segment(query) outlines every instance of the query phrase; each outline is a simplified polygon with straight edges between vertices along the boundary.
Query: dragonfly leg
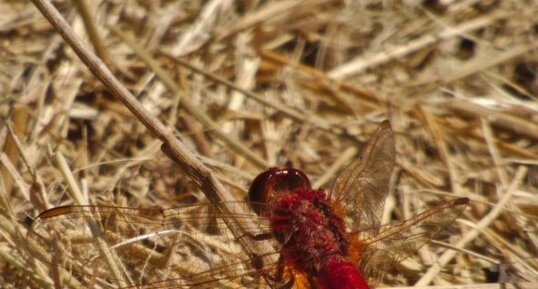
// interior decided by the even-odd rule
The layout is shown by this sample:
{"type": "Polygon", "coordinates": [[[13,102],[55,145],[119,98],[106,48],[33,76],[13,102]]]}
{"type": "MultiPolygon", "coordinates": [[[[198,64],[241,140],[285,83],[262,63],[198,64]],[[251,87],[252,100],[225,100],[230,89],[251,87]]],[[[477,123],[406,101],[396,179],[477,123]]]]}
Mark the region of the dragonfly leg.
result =
{"type": "Polygon", "coordinates": [[[256,241],[260,241],[269,240],[273,238],[273,233],[271,232],[264,232],[266,233],[254,234],[250,233],[246,233],[237,238],[237,240],[239,240],[244,237],[248,237],[248,238],[256,241]]]}
{"type": "Polygon", "coordinates": [[[281,255],[277,262],[277,270],[273,274],[263,270],[265,265],[263,258],[259,255],[253,253],[249,254],[251,261],[252,266],[259,272],[259,276],[264,278],[267,282],[271,283],[272,287],[282,289],[291,289],[293,286],[295,280],[293,275],[290,273],[290,280],[284,280],[284,274],[285,266],[284,259],[281,255]]]}
{"type": "Polygon", "coordinates": [[[275,287],[279,289],[290,289],[293,287],[295,280],[293,274],[290,274],[290,279],[283,283],[284,279],[284,274],[285,266],[284,259],[281,255],[278,260],[277,266],[277,270],[274,275],[264,272],[261,274],[267,281],[275,283],[275,287]]]}

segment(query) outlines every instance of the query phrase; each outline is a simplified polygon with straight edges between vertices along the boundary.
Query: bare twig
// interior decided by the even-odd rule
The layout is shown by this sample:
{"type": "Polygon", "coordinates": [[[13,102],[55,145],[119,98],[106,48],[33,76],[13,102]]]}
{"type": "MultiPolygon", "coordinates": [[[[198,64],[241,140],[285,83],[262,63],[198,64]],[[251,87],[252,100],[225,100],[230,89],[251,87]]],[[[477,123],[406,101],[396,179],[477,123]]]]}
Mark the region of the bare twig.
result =
{"type": "MultiPolygon", "coordinates": [[[[226,202],[234,201],[233,197],[218,180],[212,171],[208,168],[186,148],[184,144],[177,139],[170,130],[140,104],[136,98],[120,83],[103,62],[92,53],[88,49],[50,2],[46,0],[32,0],[35,5],[61,35],[93,73],[97,77],[104,83],[107,87],[137,118],[163,142],[162,149],[178,165],[200,186],[207,197],[220,211],[243,213],[233,208],[226,202]]],[[[261,256],[273,250],[267,242],[256,242],[248,238],[239,238],[240,243],[248,253],[255,253],[261,256]]],[[[235,224],[228,224],[236,230],[231,230],[239,236],[243,236],[253,231],[256,225],[247,220],[243,221],[235,220],[235,224]]]]}

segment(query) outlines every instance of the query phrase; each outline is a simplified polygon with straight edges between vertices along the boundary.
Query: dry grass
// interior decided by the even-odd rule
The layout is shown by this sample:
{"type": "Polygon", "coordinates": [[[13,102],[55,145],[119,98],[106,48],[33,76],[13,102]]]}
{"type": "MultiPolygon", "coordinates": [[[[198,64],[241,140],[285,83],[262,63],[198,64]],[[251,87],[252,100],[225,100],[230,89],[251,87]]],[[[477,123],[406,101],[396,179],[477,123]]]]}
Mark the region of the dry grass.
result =
{"type": "MultiPolygon", "coordinates": [[[[512,273],[508,281],[538,281],[538,147],[538,6],[535,1],[422,1],[337,1],[333,0],[239,1],[241,5],[227,1],[91,1],[90,18],[86,22],[97,26],[91,42],[116,76],[149,113],[150,120],[163,122],[163,131],[172,131],[192,153],[179,154],[180,169],[158,148],[172,136],[148,128],[111,94],[111,88],[98,81],[30,1],[0,1],[0,147],[0,284],[6,288],[53,288],[47,268],[29,254],[24,243],[29,220],[48,207],[78,203],[104,204],[137,207],[169,207],[204,197],[197,185],[209,174],[218,178],[209,182],[226,186],[213,188],[217,194],[224,189],[241,201],[252,178],[265,167],[291,164],[307,173],[318,187],[324,187],[349,163],[380,120],[390,119],[396,135],[398,165],[393,177],[394,186],[386,205],[384,219],[407,218],[440,202],[462,196],[471,198],[471,205],[456,223],[457,233],[448,240],[453,248],[429,245],[403,263],[385,282],[390,285],[475,284],[486,282],[482,269],[505,263],[512,273]]],[[[79,36],[86,37],[88,29],[72,1],[54,1],[79,36]]]]}

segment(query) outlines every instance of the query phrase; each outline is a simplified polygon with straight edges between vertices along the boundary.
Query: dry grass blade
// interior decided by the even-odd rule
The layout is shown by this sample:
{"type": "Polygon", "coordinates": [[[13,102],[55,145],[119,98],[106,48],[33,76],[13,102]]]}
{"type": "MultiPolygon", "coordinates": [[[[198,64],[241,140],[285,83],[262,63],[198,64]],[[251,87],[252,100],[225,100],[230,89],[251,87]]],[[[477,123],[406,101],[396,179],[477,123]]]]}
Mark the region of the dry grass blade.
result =
{"type": "MultiPolygon", "coordinates": [[[[510,199],[526,174],[528,169],[520,166],[510,186],[506,188],[501,200],[494,207],[476,226],[473,231],[465,235],[461,240],[456,243],[455,247],[464,247],[469,242],[478,236],[480,230],[488,226],[499,215],[503,208],[510,199]]],[[[418,286],[424,286],[430,283],[433,277],[440,272],[441,268],[449,262],[456,255],[457,251],[446,251],[439,259],[422,277],[416,284],[418,286]]]]}
{"type": "Polygon", "coordinates": [[[89,9],[87,2],[84,0],[75,0],[74,2],[83,20],[86,29],[90,39],[93,45],[97,55],[105,62],[109,62],[109,57],[101,36],[99,34],[92,15],[89,9]]]}
{"type": "Polygon", "coordinates": [[[437,41],[441,41],[463,35],[486,26],[491,25],[491,22],[498,21],[513,16],[513,14],[504,12],[500,12],[495,15],[487,15],[482,18],[478,18],[472,21],[465,22],[459,26],[453,27],[447,27],[436,35],[425,35],[422,37],[410,42],[406,45],[389,48],[376,54],[353,60],[340,67],[333,69],[329,74],[331,78],[337,79],[341,79],[360,72],[373,66],[379,65],[390,60],[416,51],[434,43],[437,41]]]}
{"type": "MultiPolygon", "coordinates": [[[[179,104],[184,108],[197,120],[205,126],[209,131],[213,133],[221,140],[225,143],[232,149],[252,162],[259,167],[263,168],[268,166],[267,162],[251,151],[237,140],[231,138],[223,132],[216,122],[208,115],[191,103],[190,99],[185,95],[179,97],[179,104]]],[[[172,79],[159,65],[148,52],[138,45],[134,39],[123,34],[116,28],[112,28],[112,31],[130,45],[133,49],[148,65],[157,75],[174,94],[181,95],[181,90],[172,79]]]]}

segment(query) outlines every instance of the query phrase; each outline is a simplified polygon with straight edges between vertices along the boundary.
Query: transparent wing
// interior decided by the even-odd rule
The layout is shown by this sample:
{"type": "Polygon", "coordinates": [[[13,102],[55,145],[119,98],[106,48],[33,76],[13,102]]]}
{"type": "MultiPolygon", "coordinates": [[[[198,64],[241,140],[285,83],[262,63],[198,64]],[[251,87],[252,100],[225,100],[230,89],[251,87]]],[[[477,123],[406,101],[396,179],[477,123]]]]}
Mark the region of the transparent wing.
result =
{"type": "Polygon", "coordinates": [[[394,222],[376,229],[369,230],[358,233],[353,241],[358,243],[360,258],[358,262],[358,267],[361,273],[368,278],[370,284],[375,284],[379,282],[386,272],[393,268],[395,264],[408,257],[418,250],[420,247],[430,240],[439,237],[440,233],[449,227],[465,208],[469,200],[468,198],[459,198],[453,201],[433,208],[402,222],[394,222]]]}
{"type": "Polygon", "coordinates": [[[359,159],[348,165],[335,181],[330,192],[332,200],[345,208],[346,218],[350,226],[353,231],[360,231],[365,228],[374,228],[379,226],[384,203],[386,197],[389,189],[390,178],[395,162],[395,153],[393,132],[392,132],[389,121],[383,121],[361,152],[359,159]]]}
{"type": "MultiPolygon", "coordinates": [[[[68,288],[172,288],[176,289],[189,288],[270,288],[262,276],[265,273],[272,275],[276,269],[277,263],[269,260],[279,259],[277,253],[269,253],[265,256],[254,256],[245,252],[238,242],[240,238],[250,236],[234,236],[225,223],[229,222],[231,218],[248,220],[257,222],[257,232],[250,232],[254,235],[270,232],[268,221],[253,213],[237,214],[218,214],[210,203],[164,210],[95,206],[71,206],[55,208],[44,212],[35,220],[27,234],[27,246],[34,256],[52,265],[52,274],[68,288]]],[[[227,204],[234,206],[247,206],[242,203],[227,204]]],[[[276,282],[284,284],[289,281],[283,279],[276,282]]],[[[272,288],[280,285],[271,284],[272,288]]],[[[278,251],[277,244],[273,244],[278,251]]]]}

